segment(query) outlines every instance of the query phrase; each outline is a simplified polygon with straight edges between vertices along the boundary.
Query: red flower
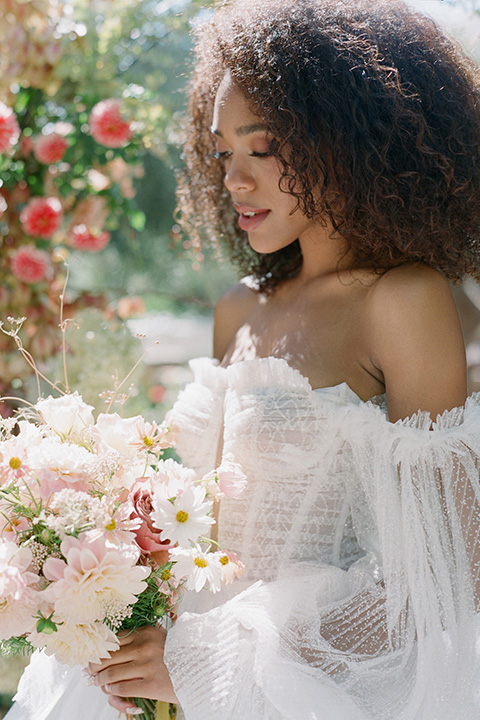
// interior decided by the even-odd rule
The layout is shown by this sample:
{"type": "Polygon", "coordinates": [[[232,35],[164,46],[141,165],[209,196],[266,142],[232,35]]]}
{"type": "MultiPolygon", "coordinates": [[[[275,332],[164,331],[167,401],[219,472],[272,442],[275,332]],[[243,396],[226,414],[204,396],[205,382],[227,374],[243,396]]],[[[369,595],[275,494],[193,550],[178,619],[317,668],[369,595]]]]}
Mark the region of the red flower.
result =
{"type": "Polygon", "coordinates": [[[20,216],[20,220],[26,233],[37,237],[50,238],[61,225],[63,218],[61,205],[59,200],[54,197],[45,198],[41,197],[35,197],[29,201],[20,216]]]}
{"type": "Polygon", "coordinates": [[[125,146],[131,138],[132,132],[129,123],[123,120],[120,111],[120,102],[113,99],[109,99],[100,102],[93,108],[89,119],[90,133],[98,143],[110,148],[116,148],[125,146]]]}
{"type": "Polygon", "coordinates": [[[80,224],[73,227],[73,228],[69,244],[76,249],[91,252],[99,252],[108,244],[110,237],[110,233],[106,231],[100,231],[88,228],[85,224],[80,224]]]}
{"type": "Polygon", "coordinates": [[[7,107],[4,103],[0,102],[0,153],[4,152],[17,143],[20,135],[20,129],[14,112],[11,108],[7,107]]]}
{"type": "Polygon", "coordinates": [[[48,270],[49,262],[48,254],[30,246],[24,246],[17,249],[14,254],[11,261],[11,268],[14,275],[20,280],[27,283],[35,283],[44,279],[48,270]]]}
{"type": "Polygon", "coordinates": [[[142,522],[141,526],[135,530],[137,543],[144,553],[149,554],[153,552],[163,551],[167,551],[173,546],[169,540],[161,541],[160,536],[162,531],[154,527],[150,515],[153,508],[152,503],[152,490],[149,478],[139,478],[134,484],[130,492],[130,500],[132,501],[134,509],[131,518],[139,518],[142,522]]]}
{"type": "Polygon", "coordinates": [[[58,162],[62,160],[69,145],[68,141],[62,136],[57,133],[53,133],[49,135],[43,135],[36,139],[34,147],[34,154],[38,161],[44,164],[50,164],[58,162]]]}

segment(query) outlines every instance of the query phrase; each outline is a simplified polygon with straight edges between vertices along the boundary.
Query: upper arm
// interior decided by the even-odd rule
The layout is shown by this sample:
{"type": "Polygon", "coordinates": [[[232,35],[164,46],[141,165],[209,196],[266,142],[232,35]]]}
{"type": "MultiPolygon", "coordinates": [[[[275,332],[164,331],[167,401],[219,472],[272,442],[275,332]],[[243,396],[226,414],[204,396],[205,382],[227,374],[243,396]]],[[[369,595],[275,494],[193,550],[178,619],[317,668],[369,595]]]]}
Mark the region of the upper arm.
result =
{"type": "Polygon", "coordinates": [[[445,410],[464,404],[466,397],[466,366],[464,342],[457,310],[448,282],[436,271],[426,266],[398,268],[388,273],[379,280],[372,292],[371,308],[373,333],[371,342],[373,363],[381,370],[384,378],[389,416],[392,422],[421,410],[429,411],[433,419],[445,410]]]}
{"type": "Polygon", "coordinates": [[[214,320],[214,341],[213,356],[221,362],[236,333],[252,312],[257,303],[258,291],[249,286],[248,282],[242,281],[225,292],[220,299],[215,307],[214,320]]]}

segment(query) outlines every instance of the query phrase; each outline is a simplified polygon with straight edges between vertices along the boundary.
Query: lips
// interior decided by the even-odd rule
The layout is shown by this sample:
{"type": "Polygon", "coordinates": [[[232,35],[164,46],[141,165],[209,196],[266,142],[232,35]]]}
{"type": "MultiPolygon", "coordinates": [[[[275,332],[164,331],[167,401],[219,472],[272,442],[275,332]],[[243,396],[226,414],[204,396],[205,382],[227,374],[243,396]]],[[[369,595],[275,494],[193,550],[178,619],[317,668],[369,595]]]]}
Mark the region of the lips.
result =
{"type": "Polygon", "coordinates": [[[239,225],[242,230],[249,232],[257,228],[266,218],[269,214],[271,210],[267,209],[257,208],[249,206],[235,205],[235,209],[239,214],[239,225]]]}

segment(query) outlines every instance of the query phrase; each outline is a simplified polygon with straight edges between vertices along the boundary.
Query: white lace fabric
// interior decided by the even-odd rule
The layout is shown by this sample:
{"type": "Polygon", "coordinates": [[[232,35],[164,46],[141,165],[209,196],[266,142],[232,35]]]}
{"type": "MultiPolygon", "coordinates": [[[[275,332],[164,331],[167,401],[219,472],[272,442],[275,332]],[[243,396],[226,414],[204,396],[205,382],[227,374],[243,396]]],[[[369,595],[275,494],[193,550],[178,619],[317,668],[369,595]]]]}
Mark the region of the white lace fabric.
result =
{"type": "Polygon", "coordinates": [[[421,413],[392,425],[383,407],[361,401],[345,384],[313,391],[307,380],[281,359],[265,358],[222,368],[208,360],[196,361],[196,377],[180,397],[172,414],[181,428],[179,450],[184,462],[206,472],[199,459],[212,462],[205,445],[216,447],[223,427],[224,453],[232,452],[248,476],[249,488],[241,500],[222,500],[218,536],[223,546],[238,553],[248,568],[245,580],[216,595],[186,596],[178,622],[168,635],[166,660],[187,720],[374,720],[477,720],[479,716],[480,660],[476,646],[478,635],[479,500],[480,398],[470,397],[465,407],[447,412],[431,427],[429,415],[421,413]],[[206,409],[216,408],[213,418],[206,409]]]}

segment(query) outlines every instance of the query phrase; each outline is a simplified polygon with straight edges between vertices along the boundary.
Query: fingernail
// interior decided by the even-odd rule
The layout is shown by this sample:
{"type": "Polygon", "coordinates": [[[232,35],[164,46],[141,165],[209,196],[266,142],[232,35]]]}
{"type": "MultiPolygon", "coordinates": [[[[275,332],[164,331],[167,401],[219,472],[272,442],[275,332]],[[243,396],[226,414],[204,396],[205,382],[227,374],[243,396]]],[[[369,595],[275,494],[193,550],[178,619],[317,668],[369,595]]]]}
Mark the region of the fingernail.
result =
{"type": "Polygon", "coordinates": [[[96,683],[97,676],[98,675],[94,674],[86,677],[86,681],[87,685],[95,685],[96,683]]]}
{"type": "Polygon", "coordinates": [[[143,710],[140,708],[136,706],[133,707],[126,710],[126,713],[132,715],[136,715],[143,714],[143,710]]]}

